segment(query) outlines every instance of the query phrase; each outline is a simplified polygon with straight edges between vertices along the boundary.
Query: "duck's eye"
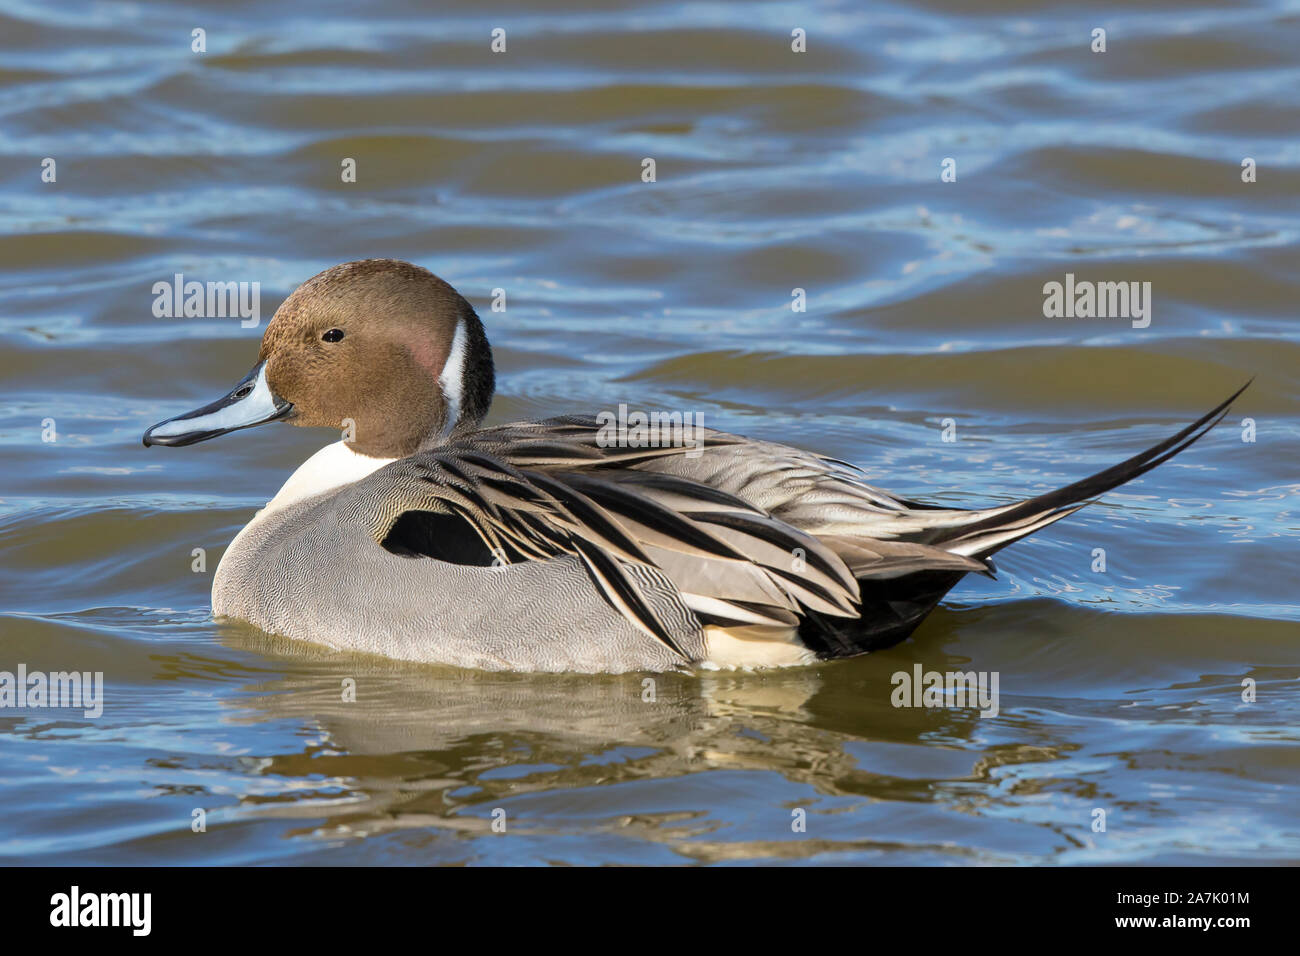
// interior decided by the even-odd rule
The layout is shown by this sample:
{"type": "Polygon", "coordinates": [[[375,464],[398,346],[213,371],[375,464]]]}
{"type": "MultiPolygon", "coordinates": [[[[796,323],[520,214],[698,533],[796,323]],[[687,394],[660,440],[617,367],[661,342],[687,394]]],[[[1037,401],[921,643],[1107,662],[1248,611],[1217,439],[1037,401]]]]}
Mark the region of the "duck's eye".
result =
{"type": "Polygon", "coordinates": [[[322,337],[322,341],[329,343],[334,343],[344,339],[344,333],[342,329],[334,328],[323,333],[322,337]]]}

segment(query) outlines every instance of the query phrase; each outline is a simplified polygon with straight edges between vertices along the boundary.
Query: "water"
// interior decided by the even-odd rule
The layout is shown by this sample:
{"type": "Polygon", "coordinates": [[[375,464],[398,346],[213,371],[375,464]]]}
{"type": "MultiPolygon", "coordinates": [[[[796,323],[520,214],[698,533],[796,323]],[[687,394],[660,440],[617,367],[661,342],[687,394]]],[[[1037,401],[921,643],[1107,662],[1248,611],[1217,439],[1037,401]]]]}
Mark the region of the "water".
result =
{"type": "Polygon", "coordinates": [[[0,669],[104,671],[105,712],[0,710],[0,859],[44,863],[1256,863],[1300,860],[1297,794],[1300,655],[1296,565],[1300,421],[1297,238],[1300,5],[1110,4],[1083,9],[979,0],[952,14],[938,4],[600,4],[566,0],[541,6],[334,4],[308,14],[297,4],[0,3],[0,669]],[[433,268],[477,304],[496,349],[500,389],[491,422],[631,405],[694,411],[709,425],[791,442],[858,463],[895,492],[972,507],[1040,492],[1110,464],[1177,430],[1251,376],[1257,380],[1225,423],[1179,459],[999,557],[1000,580],[964,582],[908,643],[868,658],[770,675],[659,676],[649,703],[642,678],[485,675],[345,656],[210,620],[208,589],[221,549],[300,461],[334,436],[275,425],[186,449],[141,448],[145,426],[218,397],[252,365],[260,332],[231,319],[154,318],[152,285],[172,278],[261,282],[263,319],[297,283],[337,261],[395,255],[433,268]],[[891,707],[891,675],[914,667],[1000,673],[1001,713],[891,707]],[[1086,280],[1152,282],[1152,321],[1044,318],[1042,286],[1069,273],[1086,280]],[[507,53],[488,51],[496,26],[507,28],[507,53]],[[789,52],[793,28],[807,30],[807,53],[789,52]],[[1108,29],[1106,53],[1088,50],[1096,26],[1108,29]],[[193,28],[206,29],[207,53],[190,52],[193,28]],[[657,183],[641,182],[642,158],[656,159],[657,183]],[[356,159],[357,183],[341,183],[342,159],[356,159]],[[956,159],[957,182],[939,181],[943,158],[956,159]],[[1257,161],[1257,183],[1241,182],[1242,158],[1257,161]],[[791,312],[792,289],[806,289],[807,312],[791,312]],[[56,160],[57,182],[41,182],[43,158],[56,160]]]}

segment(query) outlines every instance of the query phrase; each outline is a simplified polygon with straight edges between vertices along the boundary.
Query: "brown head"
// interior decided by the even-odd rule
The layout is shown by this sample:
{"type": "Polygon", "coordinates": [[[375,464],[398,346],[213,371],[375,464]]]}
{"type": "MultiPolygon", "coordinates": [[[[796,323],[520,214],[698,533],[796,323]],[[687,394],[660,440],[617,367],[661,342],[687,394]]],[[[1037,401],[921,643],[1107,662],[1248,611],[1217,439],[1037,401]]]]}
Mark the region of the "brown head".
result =
{"type": "Polygon", "coordinates": [[[482,324],[470,304],[448,284],[423,268],[399,260],[373,259],[346,263],[324,271],[305,282],[280,306],[264,333],[258,364],[227,396],[203,408],[155,425],[145,433],[145,444],[183,445],[272,420],[340,429],[352,450],[375,457],[402,458],[478,426],[490,405],[494,383],[492,356],[482,324]]]}

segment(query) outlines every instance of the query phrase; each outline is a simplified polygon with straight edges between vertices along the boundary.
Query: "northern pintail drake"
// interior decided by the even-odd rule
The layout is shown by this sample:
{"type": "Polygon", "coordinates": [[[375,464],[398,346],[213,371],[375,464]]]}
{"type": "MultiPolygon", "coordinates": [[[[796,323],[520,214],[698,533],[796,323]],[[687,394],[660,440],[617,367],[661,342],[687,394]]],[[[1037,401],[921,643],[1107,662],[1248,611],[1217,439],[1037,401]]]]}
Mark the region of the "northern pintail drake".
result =
{"type": "Polygon", "coordinates": [[[964,510],[923,504],[876,489],[856,466],[795,448],[705,429],[691,441],[648,446],[626,434],[612,442],[608,418],[573,416],[483,428],[494,388],[493,359],[483,326],[469,302],[434,274],[404,261],[372,259],[338,265],[306,281],[279,308],[264,333],[258,362],[230,393],[212,404],[152,426],[144,445],[186,445],[271,421],[342,430],[345,438],[310,457],[230,544],[214,576],[213,614],[245,621],[271,633],[394,658],[496,670],[585,672],[787,666],[866,653],[902,642],[965,573],[993,573],[990,557],[1001,548],[1076,511],[1089,499],[1144,473],[1184,449],[1219,422],[1237,393],[1178,434],[1107,470],[1058,490],[988,509],[964,510]]]}

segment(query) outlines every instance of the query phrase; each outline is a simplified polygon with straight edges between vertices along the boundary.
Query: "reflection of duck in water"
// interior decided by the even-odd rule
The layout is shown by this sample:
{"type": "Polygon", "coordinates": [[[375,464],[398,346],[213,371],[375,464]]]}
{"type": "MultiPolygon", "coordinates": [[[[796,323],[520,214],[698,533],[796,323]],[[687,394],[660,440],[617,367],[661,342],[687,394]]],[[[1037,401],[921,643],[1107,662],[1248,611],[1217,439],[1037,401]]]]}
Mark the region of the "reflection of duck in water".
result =
{"type": "Polygon", "coordinates": [[[1017,503],[973,511],[928,506],[871,487],[856,467],[790,447],[703,429],[686,442],[611,437],[595,417],[571,417],[480,428],[494,389],[492,356],[481,322],[468,302],[427,270],[396,260],[364,260],[334,267],[306,282],[281,306],[265,332],[258,363],[230,394],[211,405],[155,425],[145,435],[145,444],[185,445],[269,421],[345,429],[348,437],[311,457],[230,544],[214,579],[213,610],[274,633],[402,659],[499,670],[609,672],[700,666],[782,666],[864,653],[902,641],[966,572],[992,573],[992,553],[1080,508],[1082,501],[1131,480],[1185,448],[1218,422],[1235,396],[1171,438],[1091,478],[1017,503]]]}
{"type": "MultiPolygon", "coordinates": [[[[281,786],[285,799],[243,801],[236,815],[311,820],[300,835],[354,837],[398,830],[490,832],[494,808],[507,807],[511,833],[591,833],[594,827],[648,840],[673,842],[716,829],[717,816],[747,805],[770,821],[776,837],[789,832],[790,811],[780,795],[798,793],[811,814],[821,813],[825,797],[932,801],[934,779],[972,780],[987,756],[985,743],[965,745],[981,722],[975,711],[893,708],[890,676],[901,662],[892,652],[832,668],[799,668],[757,675],[733,673],[589,675],[484,673],[342,654],[235,625],[223,626],[223,645],[275,661],[277,674],[224,698],[235,722],[294,722],[304,727],[302,750],[266,756],[258,765],[269,787],[281,786]],[[728,773],[684,785],[675,781],[712,770],[728,773]],[[355,680],[355,700],[343,699],[344,680],[355,680]]],[[[965,660],[929,650],[926,667],[956,669],[965,660]]],[[[723,848],[694,847],[702,854],[723,854],[723,848]]],[[[816,851],[800,842],[801,854],[816,851]]]]}
{"type": "MultiPolygon", "coordinates": [[[[819,669],[803,668],[758,677],[725,673],[596,675],[484,673],[433,665],[413,668],[407,663],[341,653],[234,625],[223,626],[224,644],[287,664],[290,673],[246,688],[249,693],[230,699],[237,708],[252,707],[257,720],[289,718],[316,721],[337,746],[351,753],[376,754],[453,749],[458,742],[481,735],[504,737],[519,734],[553,742],[558,749],[579,755],[611,745],[676,746],[734,717],[806,722],[805,704],[817,692],[825,676],[819,669]]],[[[882,699],[888,699],[888,676],[881,672],[882,699]]]]}

